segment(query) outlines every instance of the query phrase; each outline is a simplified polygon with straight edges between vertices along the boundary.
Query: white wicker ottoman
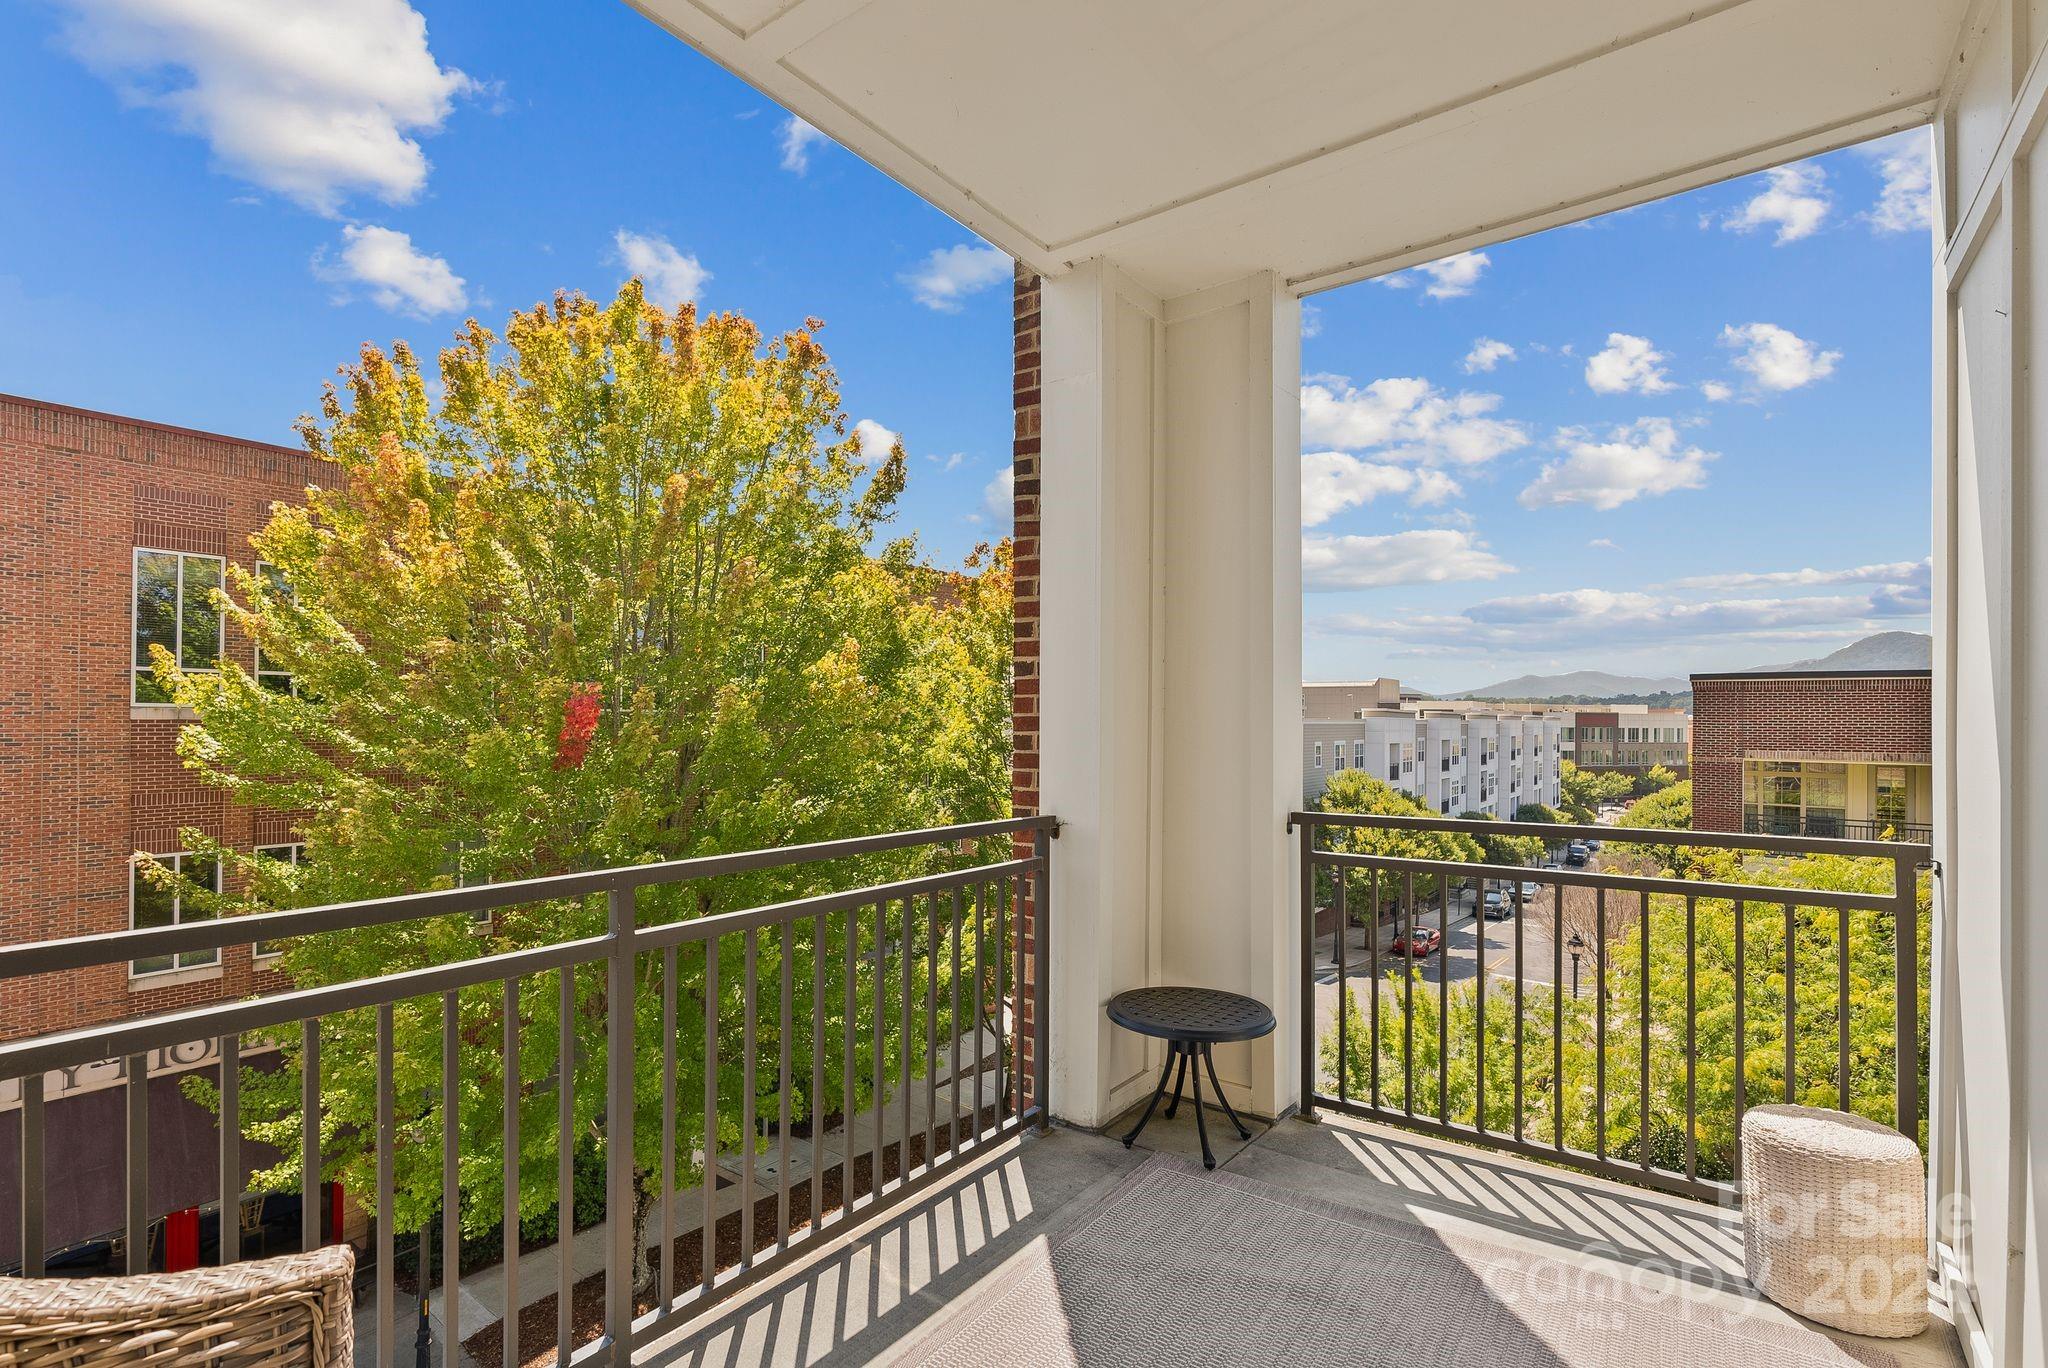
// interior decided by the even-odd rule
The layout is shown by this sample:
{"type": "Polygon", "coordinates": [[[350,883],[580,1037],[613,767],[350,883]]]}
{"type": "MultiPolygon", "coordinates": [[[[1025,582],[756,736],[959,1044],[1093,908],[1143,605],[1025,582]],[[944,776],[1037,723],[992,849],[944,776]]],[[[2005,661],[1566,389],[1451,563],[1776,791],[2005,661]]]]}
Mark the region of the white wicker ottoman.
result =
{"type": "Polygon", "coordinates": [[[1893,1338],[1917,1335],[1928,1323],[1925,1170],[1918,1146],[1890,1127],[1839,1111],[1788,1105],[1766,1105],[1746,1111],[1740,1133],[1746,1277],[1766,1296],[1799,1315],[1851,1333],[1893,1338]]]}

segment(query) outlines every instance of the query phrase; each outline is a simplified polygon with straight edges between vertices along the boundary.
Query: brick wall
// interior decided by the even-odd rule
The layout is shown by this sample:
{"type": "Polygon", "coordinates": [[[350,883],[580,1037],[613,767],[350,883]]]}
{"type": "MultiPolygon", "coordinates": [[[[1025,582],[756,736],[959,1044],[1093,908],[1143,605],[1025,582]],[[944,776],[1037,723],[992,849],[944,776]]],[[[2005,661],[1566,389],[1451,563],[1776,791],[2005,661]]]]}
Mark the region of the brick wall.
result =
{"type": "Polygon", "coordinates": [[[1739,831],[1742,823],[1742,765],[1745,757],[1764,755],[1776,758],[1929,764],[1932,750],[1931,675],[1921,672],[1883,675],[1793,676],[1694,676],[1693,767],[1694,823],[1697,829],[1739,831]]]}
{"type": "MultiPolygon", "coordinates": [[[[1014,619],[1012,709],[1012,803],[1015,814],[1026,815],[1039,812],[1039,677],[1040,311],[1040,279],[1019,264],[1014,279],[1013,407],[1014,541],[1014,619]]],[[[1026,1046],[1025,1080],[1035,1077],[1034,1032],[1039,989],[1034,979],[1021,1007],[1019,1024],[1026,1046]]],[[[1036,908],[1027,900],[1020,921],[1028,966],[1035,963],[1036,908]]]]}
{"type": "MultiPolygon", "coordinates": [[[[167,710],[131,708],[133,550],[137,545],[218,555],[253,568],[248,537],[265,522],[273,501],[300,499],[307,484],[336,484],[339,468],[294,450],[0,395],[0,637],[8,648],[0,699],[0,844],[10,865],[9,897],[0,903],[0,943],[115,931],[128,925],[129,855],[179,849],[178,829],[192,826],[243,848],[284,839],[285,819],[236,807],[185,772],[173,749],[181,722],[167,710]]],[[[0,1037],[86,1026],[129,1014],[158,1012],[247,991],[256,983],[247,949],[226,952],[219,976],[165,986],[131,985],[125,964],[8,983],[0,993],[0,1037]]],[[[253,662],[252,644],[227,631],[226,651],[246,667],[253,662]]]]}

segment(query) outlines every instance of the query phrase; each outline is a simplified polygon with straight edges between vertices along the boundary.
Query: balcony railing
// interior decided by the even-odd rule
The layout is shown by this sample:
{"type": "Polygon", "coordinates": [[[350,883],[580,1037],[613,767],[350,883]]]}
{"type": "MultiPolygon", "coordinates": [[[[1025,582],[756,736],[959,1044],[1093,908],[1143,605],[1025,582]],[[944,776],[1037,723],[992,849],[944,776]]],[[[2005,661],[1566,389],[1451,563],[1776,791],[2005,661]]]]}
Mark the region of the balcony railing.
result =
{"type": "MultiPolygon", "coordinates": [[[[602,913],[602,931],[439,963],[0,1044],[0,1081],[19,1081],[23,1274],[44,1272],[46,1173],[46,1073],[113,1060],[144,1081],[149,1051],[210,1041],[220,1049],[218,1161],[224,1212],[234,1210],[243,1189],[244,1050],[280,1047],[296,1086],[261,1088],[296,1142],[300,1192],[315,1192],[340,1162],[373,1166],[375,1360],[395,1362],[396,1165],[402,1166],[440,1213],[479,1175],[472,1144],[502,1149],[503,1243],[510,1254],[537,1187],[552,1189],[561,1237],[556,1358],[625,1363],[632,1349],[920,1188],[999,1138],[1047,1120],[1047,880],[1056,821],[1034,816],[1,947],[0,982],[163,955],[419,924],[418,943],[464,946],[466,936],[428,940],[427,922],[538,910],[559,926],[602,913]],[[575,1135],[602,1133],[604,1292],[603,1337],[578,1351],[572,1322],[575,1135]],[[661,1237],[658,1286],[633,1288],[636,1194],[654,1185],[646,1230],[661,1237]],[[711,891],[796,887],[806,895],[665,920],[663,911],[710,906],[711,891]],[[720,1269],[720,1255],[722,1167],[738,1169],[737,1264],[720,1269]],[[815,1146],[808,1182],[793,1186],[790,1144],[798,1124],[815,1143],[836,1126],[843,1154],[815,1146]],[[701,1273],[683,1286],[676,1254],[692,1213],[702,1220],[701,1273]],[[873,881],[914,854],[939,871],[873,881]],[[554,1155],[538,1162],[522,1133],[554,1155]],[[494,1102],[465,1106],[479,1089],[494,1102]]],[[[149,1089],[125,1085],[126,1218],[121,1240],[130,1273],[149,1270],[149,1089]]],[[[441,1308],[449,1341],[460,1343],[460,1222],[441,1220],[441,1308]]],[[[504,1306],[519,1308],[518,1257],[503,1259],[504,1306]]],[[[422,1283],[431,1283],[432,1242],[418,1222],[422,1283]]],[[[320,1244],[320,1221],[304,1220],[304,1247],[320,1244]]],[[[221,1239],[221,1261],[235,1260],[237,1240],[221,1239]]]]}
{"type": "Polygon", "coordinates": [[[1929,825],[1873,819],[1848,819],[1808,813],[1795,817],[1764,816],[1753,812],[1745,812],[1743,831],[1748,834],[1792,835],[1833,839],[1846,839],[1870,841],[1898,841],[1914,844],[1927,844],[1933,839],[1929,825]]]}
{"type": "Polygon", "coordinates": [[[1726,1200],[1739,1184],[1739,1120],[1752,1102],[1786,1100],[1853,1110],[1923,1136],[1926,969],[1919,928],[1919,870],[1931,857],[1924,844],[1304,812],[1289,819],[1299,838],[1303,937],[1302,1089],[1309,1106],[1368,1117],[1694,1196],[1726,1200]],[[1553,869],[1376,853],[1374,832],[1605,841],[1604,861],[1622,853],[1614,843],[1753,851],[1764,863],[1735,865],[1732,879],[1690,879],[1588,868],[1553,869]],[[1792,875],[1781,856],[1854,856],[1863,888],[1801,887],[1769,880],[1792,875]],[[1483,889],[1501,888],[1508,926],[1487,920],[1483,889]]]}

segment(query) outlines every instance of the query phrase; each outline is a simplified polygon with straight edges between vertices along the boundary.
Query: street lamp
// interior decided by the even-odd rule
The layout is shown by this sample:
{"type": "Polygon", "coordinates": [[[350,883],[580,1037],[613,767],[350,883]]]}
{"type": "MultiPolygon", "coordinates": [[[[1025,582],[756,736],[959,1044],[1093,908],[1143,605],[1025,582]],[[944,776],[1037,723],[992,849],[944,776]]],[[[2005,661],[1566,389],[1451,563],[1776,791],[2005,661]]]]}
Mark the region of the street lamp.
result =
{"type": "Polygon", "coordinates": [[[1579,996],[1579,972],[1581,956],[1586,948],[1585,943],[1578,931],[1574,930],[1566,944],[1572,958],[1573,988],[1573,995],[1575,1002],[1579,996]]]}

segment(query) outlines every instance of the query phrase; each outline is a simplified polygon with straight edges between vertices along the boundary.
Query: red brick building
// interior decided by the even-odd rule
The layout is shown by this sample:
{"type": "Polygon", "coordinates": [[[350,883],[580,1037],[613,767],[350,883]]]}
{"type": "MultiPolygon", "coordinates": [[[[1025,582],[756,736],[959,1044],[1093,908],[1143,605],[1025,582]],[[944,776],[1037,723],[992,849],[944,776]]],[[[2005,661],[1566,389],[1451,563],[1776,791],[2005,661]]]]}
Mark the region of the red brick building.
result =
{"type": "Polygon", "coordinates": [[[1702,674],[1693,676],[1693,818],[1696,829],[1871,838],[1927,839],[1932,817],[1931,760],[1932,742],[1931,673],[1925,669],[1875,672],[1702,674]]]}
{"type": "MultiPolygon", "coordinates": [[[[11,895],[0,907],[0,943],[125,929],[134,913],[133,852],[173,855],[182,849],[179,830],[194,827],[242,848],[285,847],[294,839],[288,818],[238,808],[186,772],[173,751],[181,716],[137,667],[147,639],[163,639],[195,667],[216,653],[254,668],[254,649],[211,611],[206,590],[224,580],[226,563],[256,568],[249,541],[276,501],[300,501],[307,485],[337,482],[339,468],[304,451],[0,395],[0,627],[10,659],[0,690],[0,840],[12,866],[11,895]]],[[[77,1027],[249,991],[255,971],[247,949],[205,962],[112,966],[49,980],[12,982],[0,1003],[0,1037],[77,1027]]],[[[174,921],[182,912],[143,889],[142,918],[174,921]]]]}

